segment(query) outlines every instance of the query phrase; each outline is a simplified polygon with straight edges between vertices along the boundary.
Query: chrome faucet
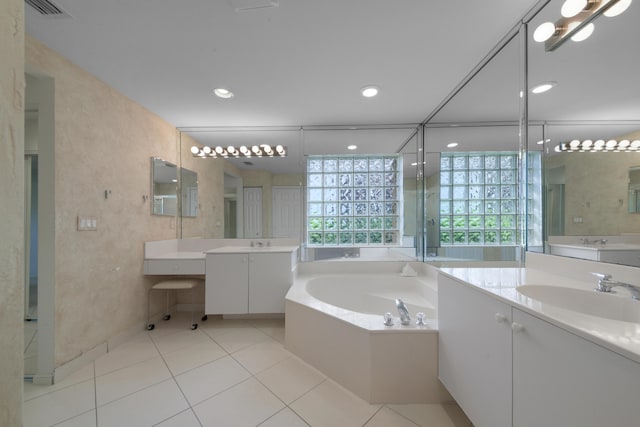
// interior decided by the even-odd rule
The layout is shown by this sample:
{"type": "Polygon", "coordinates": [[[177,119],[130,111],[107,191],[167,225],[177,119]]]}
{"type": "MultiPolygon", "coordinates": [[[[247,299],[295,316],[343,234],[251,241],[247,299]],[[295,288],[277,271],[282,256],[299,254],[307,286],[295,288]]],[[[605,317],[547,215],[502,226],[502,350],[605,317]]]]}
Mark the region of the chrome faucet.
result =
{"type": "Polygon", "coordinates": [[[598,283],[595,290],[599,292],[609,293],[616,292],[611,289],[618,286],[627,288],[631,294],[631,298],[635,300],[640,300],[640,287],[638,286],[614,280],[610,274],[593,273],[598,279],[598,283]]]}
{"type": "Polygon", "coordinates": [[[408,310],[404,302],[400,299],[396,299],[396,305],[398,312],[400,316],[401,324],[406,326],[410,324],[411,320],[411,318],[408,310]]]}

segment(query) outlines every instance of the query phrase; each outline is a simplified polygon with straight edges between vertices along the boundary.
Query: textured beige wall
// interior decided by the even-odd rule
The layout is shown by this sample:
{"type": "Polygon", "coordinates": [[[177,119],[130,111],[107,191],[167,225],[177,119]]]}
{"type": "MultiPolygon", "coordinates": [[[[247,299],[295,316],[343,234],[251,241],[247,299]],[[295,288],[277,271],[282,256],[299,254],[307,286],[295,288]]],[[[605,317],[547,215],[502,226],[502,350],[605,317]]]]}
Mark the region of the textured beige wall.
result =
{"type": "Polygon", "coordinates": [[[0,234],[2,241],[0,250],[0,426],[22,426],[23,354],[23,292],[24,244],[23,240],[24,188],[24,103],[25,92],[24,71],[24,3],[20,0],[3,0],[0,5],[0,183],[2,204],[0,202],[0,234]]]}
{"type": "Polygon", "coordinates": [[[55,291],[55,365],[59,366],[104,342],[134,327],[142,327],[146,317],[146,292],[153,279],[142,276],[144,241],[174,238],[178,235],[176,218],[152,216],[150,202],[142,197],[150,195],[150,157],[157,156],[178,164],[178,133],[174,127],[35,40],[26,37],[26,61],[30,66],[55,79],[55,291]],[[76,226],[78,215],[97,219],[98,231],[77,231],[76,226]]]}

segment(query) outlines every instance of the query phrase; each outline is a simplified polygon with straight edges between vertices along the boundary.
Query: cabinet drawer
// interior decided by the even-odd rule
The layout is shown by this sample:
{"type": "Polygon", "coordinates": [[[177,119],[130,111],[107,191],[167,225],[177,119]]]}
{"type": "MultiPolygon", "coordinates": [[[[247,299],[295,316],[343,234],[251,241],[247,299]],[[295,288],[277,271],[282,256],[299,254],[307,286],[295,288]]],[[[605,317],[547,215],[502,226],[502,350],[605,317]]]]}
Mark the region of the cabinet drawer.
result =
{"type": "Polygon", "coordinates": [[[144,260],[144,274],[149,275],[205,275],[205,259],[197,260],[191,260],[144,260]]]}

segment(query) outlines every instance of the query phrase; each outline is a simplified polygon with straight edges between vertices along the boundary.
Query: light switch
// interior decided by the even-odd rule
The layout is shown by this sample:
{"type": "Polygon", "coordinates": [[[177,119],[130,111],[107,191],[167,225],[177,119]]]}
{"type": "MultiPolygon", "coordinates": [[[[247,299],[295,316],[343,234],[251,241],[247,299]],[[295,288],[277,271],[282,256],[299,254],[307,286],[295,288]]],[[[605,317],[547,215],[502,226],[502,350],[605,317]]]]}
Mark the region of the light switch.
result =
{"type": "Polygon", "coordinates": [[[78,216],[77,219],[77,230],[80,231],[96,231],[97,229],[97,219],[78,216]]]}

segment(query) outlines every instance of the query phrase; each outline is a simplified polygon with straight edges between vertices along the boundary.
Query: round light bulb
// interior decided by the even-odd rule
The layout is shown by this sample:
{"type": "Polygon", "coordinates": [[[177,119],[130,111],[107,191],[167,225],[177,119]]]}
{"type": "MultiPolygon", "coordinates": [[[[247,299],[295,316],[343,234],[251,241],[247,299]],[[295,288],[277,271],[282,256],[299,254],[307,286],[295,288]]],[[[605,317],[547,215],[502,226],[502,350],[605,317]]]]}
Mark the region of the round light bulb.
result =
{"type": "MultiPolygon", "coordinates": [[[[629,6],[630,5],[632,0],[621,0],[616,3],[616,4],[612,6],[603,13],[605,16],[610,17],[614,17],[619,15],[625,11],[629,6]]],[[[608,3],[607,1],[605,4],[608,3]]]]}
{"type": "Polygon", "coordinates": [[[556,27],[554,23],[550,22],[546,22],[539,25],[534,32],[533,37],[536,42],[544,42],[550,38],[554,35],[556,31],[556,27]]]}
{"type": "Polygon", "coordinates": [[[199,153],[200,151],[200,149],[196,146],[192,146],[190,150],[194,155],[199,153]]]}
{"type": "MultiPolygon", "coordinates": [[[[571,40],[575,42],[580,42],[586,40],[593,32],[595,27],[593,23],[589,23],[571,37],[571,40]]],[[[573,23],[569,25],[569,32],[579,24],[577,23],[573,23]]]]}
{"type": "Polygon", "coordinates": [[[584,140],[581,145],[582,148],[586,150],[589,150],[593,144],[593,141],[591,140],[584,140]]]}
{"type": "Polygon", "coordinates": [[[375,86],[366,86],[361,89],[361,92],[362,96],[369,98],[374,97],[379,93],[379,88],[375,86]]]}
{"type": "Polygon", "coordinates": [[[215,152],[219,154],[222,154],[224,152],[224,148],[220,146],[218,146],[215,148],[215,152]]]}
{"type": "Polygon", "coordinates": [[[617,145],[617,141],[615,140],[610,140],[606,142],[606,148],[608,149],[612,149],[616,147],[617,145]]]}
{"type": "Polygon", "coordinates": [[[212,150],[211,149],[209,146],[204,146],[203,148],[203,152],[206,154],[210,154],[212,150]]]}
{"type": "Polygon", "coordinates": [[[622,140],[618,143],[618,147],[624,149],[625,149],[630,145],[630,141],[628,140],[622,140]]]}
{"type": "Polygon", "coordinates": [[[570,18],[576,15],[582,11],[588,4],[587,0],[566,0],[563,4],[561,8],[561,15],[566,18],[570,18]]]}
{"type": "Polygon", "coordinates": [[[279,154],[283,154],[284,152],[285,151],[283,146],[279,144],[279,145],[276,146],[276,150],[279,154]]]}
{"type": "Polygon", "coordinates": [[[357,145],[350,145],[346,147],[348,148],[346,149],[351,150],[355,150],[357,149],[357,145]]]}
{"type": "Polygon", "coordinates": [[[640,148],[640,140],[635,140],[631,142],[631,148],[636,150],[640,148]]]}
{"type": "Polygon", "coordinates": [[[231,91],[225,88],[218,88],[214,89],[214,94],[219,97],[224,99],[228,99],[233,97],[235,95],[231,91]]]}

